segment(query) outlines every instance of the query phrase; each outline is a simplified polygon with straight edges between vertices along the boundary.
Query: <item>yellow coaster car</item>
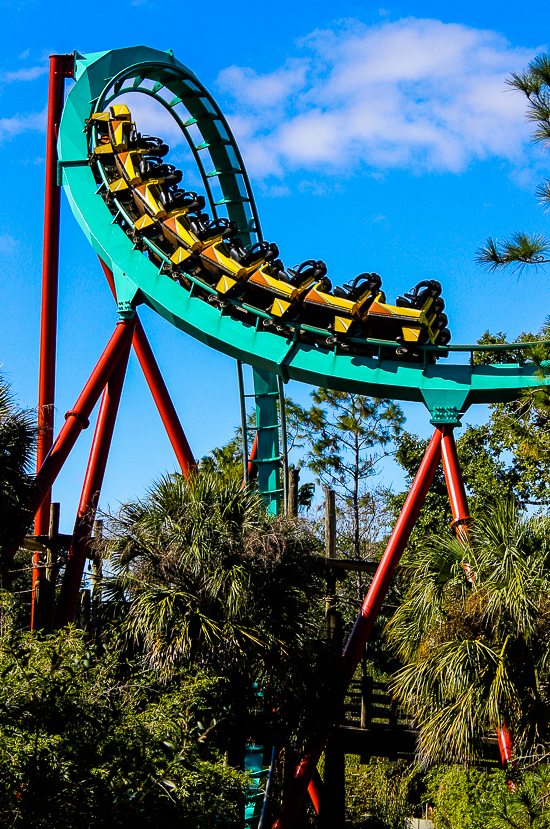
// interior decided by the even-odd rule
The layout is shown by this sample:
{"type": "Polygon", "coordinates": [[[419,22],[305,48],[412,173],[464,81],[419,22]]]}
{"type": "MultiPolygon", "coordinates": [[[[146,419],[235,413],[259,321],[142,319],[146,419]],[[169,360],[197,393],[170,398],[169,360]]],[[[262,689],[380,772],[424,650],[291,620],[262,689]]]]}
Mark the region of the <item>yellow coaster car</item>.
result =
{"type": "Polygon", "coordinates": [[[443,313],[445,305],[441,295],[441,284],[435,280],[424,280],[419,283],[405,295],[397,298],[396,305],[400,310],[411,309],[421,310],[425,316],[427,333],[430,343],[441,345],[447,345],[451,338],[450,331],[446,328],[448,321],[447,315],[443,313]]]}
{"type": "Polygon", "coordinates": [[[364,273],[357,276],[350,284],[343,287],[336,286],[333,293],[329,293],[332,287],[329,279],[325,277],[307,293],[304,299],[304,310],[306,320],[309,324],[324,328],[334,333],[337,339],[343,335],[359,336],[362,331],[364,321],[375,298],[382,299],[383,295],[380,291],[381,279],[379,275],[374,273],[364,273]]]}
{"type": "Polygon", "coordinates": [[[108,207],[135,244],[166,272],[188,290],[194,285],[199,287],[199,294],[220,307],[231,306],[230,313],[240,318],[262,311],[271,316],[262,323],[288,336],[293,323],[304,326],[298,335],[306,341],[332,345],[360,354],[379,354],[383,359],[436,360],[434,353],[426,355],[417,347],[429,343],[446,346],[450,338],[439,281],[425,279],[390,306],[381,289],[381,277],[375,273],[361,273],[347,285],[332,287],[324,261],[310,259],[286,271],[276,244],[261,241],[245,249],[237,235],[237,224],[227,218],[212,219],[204,210],[205,196],[179,188],[183,173],[163,160],[169,149],[160,138],[138,133],[127,106],[119,105],[93,114],[86,123],[90,148],[89,161],[108,207]],[[228,295],[244,300],[244,306],[224,300],[228,295]]]}
{"type": "Polygon", "coordinates": [[[398,356],[414,355],[414,346],[428,343],[447,344],[451,335],[446,328],[447,318],[443,313],[444,303],[440,297],[441,285],[433,280],[421,282],[404,297],[399,297],[395,305],[387,304],[384,293],[380,291],[381,281],[377,274],[364,273],[342,288],[338,286],[330,293],[330,281],[324,278],[305,295],[304,304],[308,321],[315,319],[335,335],[326,341],[330,344],[342,343],[345,336],[370,338],[378,340],[395,341],[398,346],[396,352],[398,356]]]}
{"type": "Polygon", "coordinates": [[[261,241],[246,249],[243,247],[240,239],[235,238],[225,242],[220,242],[202,251],[201,256],[201,263],[214,277],[217,269],[221,275],[216,285],[217,292],[221,296],[231,293],[235,294],[242,293],[246,280],[262,266],[264,266],[278,255],[278,250],[277,246],[267,242],[261,241]]]}
{"type": "Polygon", "coordinates": [[[325,263],[321,260],[307,260],[286,272],[280,258],[273,261],[268,262],[253,273],[247,281],[246,297],[249,303],[272,314],[276,318],[283,320],[296,320],[301,312],[301,301],[308,288],[326,274],[327,269],[325,263]]]}

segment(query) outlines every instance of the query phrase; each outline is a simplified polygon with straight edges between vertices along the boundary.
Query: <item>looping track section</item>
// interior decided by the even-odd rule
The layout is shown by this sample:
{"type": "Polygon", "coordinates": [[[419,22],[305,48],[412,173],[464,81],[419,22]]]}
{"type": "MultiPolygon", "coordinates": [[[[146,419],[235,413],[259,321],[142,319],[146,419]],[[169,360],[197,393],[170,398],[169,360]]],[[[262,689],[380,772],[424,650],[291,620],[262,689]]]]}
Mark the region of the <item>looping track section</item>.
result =
{"type": "MultiPolygon", "coordinates": [[[[290,336],[282,336],[262,327],[262,316],[251,317],[251,323],[236,318],[180,287],[166,272],[139,250],[113,217],[102,197],[89,164],[89,149],[85,126],[92,113],[110,106],[120,96],[133,91],[155,99],[173,118],[185,138],[200,175],[213,218],[222,211],[237,224],[243,244],[252,244],[262,238],[256,205],[241,155],[222,111],[195,75],[169,53],[140,46],[87,55],[75,54],[75,84],[69,92],[60,125],[58,148],[60,177],[75,216],[95,251],[114,273],[119,313],[126,314],[143,302],[181,330],[218,351],[283,378],[334,389],[402,400],[423,402],[431,412],[433,422],[450,422],[473,404],[503,402],[516,398],[524,387],[542,385],[534,364],[455,365],[435,363],[427,357],[439,348],[427,346],[425,363],[410,364],[382,358],[382,351],[372,356],[341,353],[338,349],[302,342],[298,326],[290,336]],[[217,181],[223,197],[215,199],[211,181],[217,181]],[[196,143],[197,130],[202,140],[196,143]]],[[[449,351],[440,347],[441,357],[449,351]]]]}

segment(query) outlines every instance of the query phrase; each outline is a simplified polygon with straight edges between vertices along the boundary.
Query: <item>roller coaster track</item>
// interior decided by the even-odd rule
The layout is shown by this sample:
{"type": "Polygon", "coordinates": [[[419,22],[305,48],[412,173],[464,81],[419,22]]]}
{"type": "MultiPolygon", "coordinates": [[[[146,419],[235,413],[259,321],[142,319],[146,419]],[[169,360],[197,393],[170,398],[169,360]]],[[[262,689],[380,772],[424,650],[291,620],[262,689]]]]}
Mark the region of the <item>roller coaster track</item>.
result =
{"type": "Polygon", "coordinates": [[[185,137],[198,167],[213,219],[217,219],[222,209],[237,226],[239,235],[246,246],[262,239],[259,219],[248,175],[234,137],[219,107],[193,73],[169,53],[140,46],[84,56],[76,53],[75,84],[68,94],[60,126],[58,147],[60,179],[75,215],[92,246],[114,274],[119,312],[123,314],[143,302],[177,327],[214,349],[282,378],[335,389],[425,403],[435,422],[455,423],[457,414],[465,412],[472,404],[503,402],[515,399],[523,388],[542,385],[536,366],[532,363],[475,365],[473,360],[463,365],[442,364],[433,360],[453,352],[487,351],[487,346],[454,346],[422,345],[415,349],[422,359],[414,363],[385,358],[389,348],[395,352],[396,344],[385,340],[350,338],[351,345],[366,353],[347,353],[336,345],[326,345],[327,331],[314,326],[289,322],[282,333],[262,325],[271,316],[264,310],[232,297],[220,305],[206,302],[199,292],[182,288],[167,272],[167,256],[161,253],[157,261],[145,255],[124,230],[124,206],[119,203],[114,216],[105,202],[91,167],[89,137],[85,127],[93,113],[107,109],[124,93],[135,92],[154,98],[173,118],[185,137]],[[211,180],[218,180],[223,197],[215,200],[211,180]],[[190,128],[199,132],[202,139],[198,144],[190,128]]]}
{"type": "MultiPolygon", "coordinates": [[[[155,99],[172,117],[185,138],[200,175],[213,221],[226,217],[236,224],[241,244],[250,246],[262,240],[259,218],[249,179],[239,150],[221,110],[196,76],[169,52],[162,52],[141,46],[86,55],[75,54],[75,81],[64,106],[58,138],[58,177],[65,190],[74,213],[87,238],[113,277],[119,316],[128,326],[137,306],[144,303],[182,331],[211,347],[253,367],[259,432],[272,437],[267,441],[258,441],[258,460],[272,496],[276,492],[279,458],[275,457],[277,416],[277,378],[397,400],[423,402],[436,429],[344,653],[344,680],[350,681],[402,551],[421,508],[439,460],[443,462],[455,525],[460,529],[470,520],[452,430],[470,405],[506,402],[516,399],[525,388],[541,386],[547,381],[528,353],[533,343],[493,345],[437,345],[437,335],[407,351],[395,339],[378,339],[361,330],[362,336],[350,336],[347,330],[339,336],[325,326],[295,315],[277,326],[271,312],[249,300],[246,292],[220,295],[218,285],[206,282],[199,273],[185,268],[181,274],[163,245],[136,231],[136,221],[117,192],[96,151],[98,131],[94,125],[94,114],[108,112],[125,93],[138,93],[155,99]],[[493,352],[492,361],[502,352],[519,354],[517,363],[476,364],[475,351],[493,352]],[[469,353],[470,360],[460,365],[440,362],[455,353],[469,353]],[[220,186],[221,198],[215,197],[214,181],[220,186]]],[[[314,771],[328,733],[317,736],[296,770],[294,788],[273,827],[291,829],[307,785],[315,786],[314,771]]],[[[53,466],[50,455],[43,465],[53,466]]],[[[82,411],[67,413],[82,418],[82,411]]],[[[129,336],[120,331],[117,339],[129,336]]]]}

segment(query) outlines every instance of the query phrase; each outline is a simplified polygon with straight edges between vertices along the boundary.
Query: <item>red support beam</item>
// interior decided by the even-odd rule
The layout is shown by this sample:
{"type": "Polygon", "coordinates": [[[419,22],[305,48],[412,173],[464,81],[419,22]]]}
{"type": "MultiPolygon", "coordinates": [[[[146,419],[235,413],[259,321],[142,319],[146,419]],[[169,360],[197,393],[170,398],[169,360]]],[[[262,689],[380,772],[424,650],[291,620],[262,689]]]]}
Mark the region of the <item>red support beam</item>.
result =
{"type": "Polygon", "coordinates": [[[498,733],[498,744],[503,766],[507,766],[507,764],[513,762],[513,741],[509,729],[504,723],[498,733]]]}
{"type": "Polygon", "coordinates": [[[254,469],[257,473],[257,466],[252,462],[256,459],[258,450],[258,432],[256,432],[255,438],[253,444],[250,454],[249,458],[248,469],[249,480],[255,477],[254,469]]]}
{"type": "MultiPolygon", "coordinates": [[[[187,478],[191,470],[196,467],[196,463],[161,373],[141,323],[138,318],[133,341],[134,348],[144,374],[183,474],[187,478]]],[[[114,280],[112,272],[99,256],[101,265],[113,295],[116,300],[116,293],[114,280]]]]}
{"type": "Polygon", "coordinates": [[[187,479],[192,469],[196,468],[196,463],[182,427],[161,373],[142,326],[138,320],[134,334],[133,345],[150,390],[183,474],[187,479]]]}
{"type": "MultiPolygon", "coordinates": [[[[36,483],[35,494],[29,506],[30,514],[35,514],[46,497],[82,430],[89,425],[88,420],[107,382],[132,339],[135,326],[135,318],[119,320],[111,338],[72,410],[66,413],[65,422],[52,448],[43,463],[35,479],[36,483]]],[[[9,567],[17,550],[23,541],[25,529],[23,527],[20,536],[16,539],[3,564],[4,567],[9,567]]]]}
{"type": "MultiPolygon", "coordinates": [[[[42,285],[38,409],[37,472],[42,465],[53,443],[55,386],[58,274],[60,207],[60,188],[57,182],[57,146],[58,128],[64,104],[64,83],[66,77],[73,77],[74,55],[50,55],[46,158],[42,285]]],[[[48,535],[51,496],[48,491],[36,516],[34,530],[37,535],[48,535]]],[[[35,586],[38,576],[39,554],[33,553],[32,610],[34,615],[35,586]]]]}
{"type": "Polygon", "coordinates": [[[60,628],[73,621],[78,601],[79,592],[90,540],[114,429],[132,341],[128,339],[125,349],[104,390],[84,482],[72,539],[59,597],[56,616],[55,627],[60,628]]]}
{"type": "Polygon", "coordinates": [[[315,769],[308,787],[308,792],[316,813],[319,814],[321,800],[323,792],[323,782],[316,767],[315,769]]]}
{"type": "Polygon", "coordinates": [[[344,650],[343,658],[346,669],[346,689],[355,671],[372,630],[396,569],[434,478],[441,455],[442,430],[437,427],[426,452],[374,577],[353,630],[344,650]]]}
{"type": "MultiPolygon", "coordinates": [[[[468,527],[471,522],[468,506],[466,493],[455,443],[453,426],[444,426],[441,451],[446,483],[453,516],[453,526],[456,530],[458,535],[466,541],[468,536],[468,527]]],[[[513,759],[513,741],[510,731],[504,722],[498,733],[498,742],[502,764],[506,767],[513,759]]],[[[470,564],[463,565],[468,581],[473,582],[476,578],[470,564]]]]}
{"type": "Polygon", "coordinates": [[[445,425],[443,429],[443,435],[441,448],[442,460],[446,483],[453,516],[453,527],[460,533],[465,532],[468,525],[471,521],[464,484],[459,463],[454,435],[454,426],[445,425]]]}
{"type": "MultiPolygon", "coordinates": [[[[358,617],[343,654],[343,691],[346,690],[358,664],[402,554],[404,550],[434,477],[441,455],[442,428],[437,427],[431,440],[374,577],[358,617]]],[[[302,802],[313,776],[330,731],[330,724],[326,729],[308,748],[294,774],[293,786],[274,823],[272,829],[291,829],[298,814],[302,802]]]]}
{"type": "MultiPolygon", "coordinates": [[[[258,442],[258,433],[256,432],[255,438],[250,452],[248,464],[248,477],[250,482],[256,478],[258,469],[256,464],[253,463],[253,462],[257,456],[258,442]]],[[[246,482],[243,475],[243,480],[241,488],[241,491],[245,490],[246,482]]]]}

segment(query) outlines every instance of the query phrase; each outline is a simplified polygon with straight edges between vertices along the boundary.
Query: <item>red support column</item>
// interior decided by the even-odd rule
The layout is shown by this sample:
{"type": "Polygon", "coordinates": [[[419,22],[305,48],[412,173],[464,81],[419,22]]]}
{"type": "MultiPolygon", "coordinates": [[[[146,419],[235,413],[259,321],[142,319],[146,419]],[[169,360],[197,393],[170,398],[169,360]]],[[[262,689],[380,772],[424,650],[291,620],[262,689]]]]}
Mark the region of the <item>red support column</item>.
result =
{"type": "MultiPolygon", "coordinates": [[[[66,413],[64,425],[36,477],[36,487],[35,494],[29,506],[31,513],[35,514],[47,495],[82,430],[88,427],[88,419],[107,382],[132,338],[135,325],[135,319],[119,321],[113,334],[77,401],[73,409],[66,413]]],[[[15,540],[11,550],[3,563],[5,567],[10,565],[14,555],[24,539],[24,527],[19,537],[15,540]]]]}
{"type": "MultiPolygon", "coordinates": [[[[258,433],[256,433],[255,437],[249,457],[248,466],[248,476],[249,482],[253,480],[257,477],[257,466],[253,462],[257,456],[258,440],[258,433]]],[[[242,481],[241,491],[245,490],[246,482],[243,476],[243,483],[242,481]]]]}
{"type": "Polygon", "coordinates": [[[443,429],[443,435],[441,449],[443,466],[453,518],[453,527],[460,533],[464,532],[471,520],[469,512],[466,494],[457,453],[453,426],[445,425],[443,429]]]}
{"type": "Polygon", "coordinates": [[[73,621],[78,601],[79,591],[103,480],[123,386],[131,345],[129,338],[125,349],[106,386],[104,391],[91,449],[71,544],[57,607],[55,627],[59,628],[73,621]]]}
{"type": "MultiPolygon", "coordinates": [[[[191,470],[196,467],[196,463],[159,368],[141,323],[138,318],[133,341],[134,348],[174,451],[183,474],[187,478],[191,470]]],[[[115,284],[112,272],[100,257],[98,257],[112,293],[116,300],[115,284]]]]}
{"type": "Polygon", "coordinates": [[[498,742],[502,764],[504,766],[513,761],[513,743],[510,732],[507,726],[503,723],[498,733],[498,742]]]}
{"type": "MultiPolygon", "coordinates": [[[[406,500],[370,587],[343,654],[343,692],[347,688],[361,657],[362,652],[369,637],[395,571],[409,538],[435,474],[441,455],[442,430],[437,426],[406,500]]],[[[323,750],[330,731],[330,726],[310,745],[294,774],[293,787],[271,829],[290,829],[293,825],[323,750]]]]}
{"type": "Polygon", "coordinates": [[[309,784],[308,790],[312,803],[317,814],[319,815],[320,803],[323,792],[323,782],[316,767],[313,773],[312,779],[309,784]]]}
{"type": "Polygon", "coordinates": [[[140,322],[138,321],[134,335],[133,345],[150,390],[183,474],[187,479],[192,469],[196,468],[196,463],[182,427],[159,368],[140,322]]]}
{"type": "MultiPolygon", "coordinates": [[[[255,437],[249,458],[248,469],[249,480],[257,476],[253,472],[255,465],[253,462],[257,457],[258,445],[258,434],[257,431],[255,437]]],[[[257,472],[257,466],[256,469],[257,472]]]]}
{"type": "MultiPolygon", "coordinates": [[[[60,202],[60,188],[57,182],[57,135],[64,102],[64,82],[66,77],[73,77],[74,65],[74,55],[51,55],[50,60],[46,157],[42,287],[38,410],[37,472],[53,444],[57,310],[60,202]]],[[[48,535],[51,496],[47,493],[35,519],[35,535],[48,535]]],[[[34,616],[35,583],[38,577],[39,554],[33,554],[32,611],[34,616]]]]}
{"type": "MultiPolygon", "coordinates": [[[[443,466],[453,517],[453,526],[459,535],[466,541],[468,533],[468,526],[471,522],[465,489],[459,462],[454,437],[454,426],[443,426],[443,436],[441,449],[443,466]]],[[[513,760],[513,741],[508,728],[504,722],[498,733],[498,742],[502,763],[504,767],[513,760]]],[[[473,582],[475,577],[470,565],[463,564],[466,574],[469,581],[473,582]]]]}

